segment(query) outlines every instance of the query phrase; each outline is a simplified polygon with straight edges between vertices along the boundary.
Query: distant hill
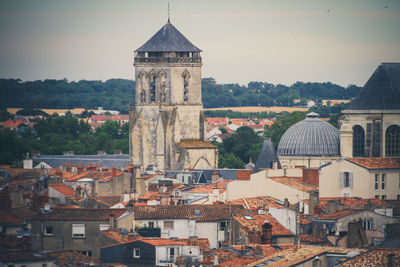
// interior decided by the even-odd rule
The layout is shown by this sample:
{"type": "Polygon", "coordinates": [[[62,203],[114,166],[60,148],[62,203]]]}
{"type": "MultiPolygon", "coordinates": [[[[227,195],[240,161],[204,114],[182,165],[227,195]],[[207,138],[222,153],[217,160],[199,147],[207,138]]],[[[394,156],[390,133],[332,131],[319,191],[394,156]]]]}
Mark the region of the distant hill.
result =
{"type": "MultiPolygon", "coordinates": [[[[128,104],[134,101],[134,94],[135,82],[127,79],[111,79],[104,82],[100,81],[90,81],[82,80],[77,82],[64,80],[22,81],[18,79],[0,79],[0,107],[41,108],[81,108],[94,109],[100,106],[106,109],[118,110],[123,113],[128,113],[128,104]]],[[[349,99],[356,96],[361,88],[353,85],[346,88],[330,83],[308,83],[298,82],[290,86],[269,84],[265,82],[251,82],[246,86],[235,84],[217,84],[213,78],[205,78],[202,80],[203,100],[204,108],[255,106],[293,106],[293,99],[301,99],[300,104],[304,104],[306,99],[320,100],[325,99],[349,99]]]]}

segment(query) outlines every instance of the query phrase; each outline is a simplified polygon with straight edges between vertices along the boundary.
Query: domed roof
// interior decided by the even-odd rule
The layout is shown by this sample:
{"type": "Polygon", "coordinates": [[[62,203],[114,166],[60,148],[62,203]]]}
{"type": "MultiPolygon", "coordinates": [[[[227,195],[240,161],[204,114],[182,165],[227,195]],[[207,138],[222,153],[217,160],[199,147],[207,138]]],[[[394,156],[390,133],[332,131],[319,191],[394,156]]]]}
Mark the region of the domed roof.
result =
{"type": "Polygon", "coordinates": [[[306,115],[308,116],[303,120],[290,127],[283,135],[278,145],[277,154],[281,156],[340,156],[340,134],[339,130],[330,124],[320,119],[319,118],[319,114],[313,112],[306,115]]]}

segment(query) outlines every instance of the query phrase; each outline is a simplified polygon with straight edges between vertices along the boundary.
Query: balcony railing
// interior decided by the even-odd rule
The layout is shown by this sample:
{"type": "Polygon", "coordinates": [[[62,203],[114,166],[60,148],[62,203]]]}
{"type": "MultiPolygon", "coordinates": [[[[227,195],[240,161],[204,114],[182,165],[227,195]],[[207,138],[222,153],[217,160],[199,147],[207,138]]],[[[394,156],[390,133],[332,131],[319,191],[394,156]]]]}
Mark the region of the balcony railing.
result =
{"type": "Polygon", "coordinates": [[[134,61],[136,62],[134,63],[201,63],[202,61],[200,57],[196,58],[186,57],[136,57],[134,61]]]}

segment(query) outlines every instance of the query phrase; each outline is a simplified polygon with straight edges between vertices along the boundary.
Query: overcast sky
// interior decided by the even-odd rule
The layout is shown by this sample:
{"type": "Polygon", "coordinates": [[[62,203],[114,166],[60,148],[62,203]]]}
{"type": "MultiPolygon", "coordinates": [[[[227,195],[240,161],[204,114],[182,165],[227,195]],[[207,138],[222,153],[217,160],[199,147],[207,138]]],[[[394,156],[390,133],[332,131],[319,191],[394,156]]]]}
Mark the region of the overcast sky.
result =
{"type": "MultiPolygon", "coordinates": [[[[297,81],[322,82],[328,81],[345,86],[349,84],[364,85],[380,62],[400,62],[400,0],[351,1],[347,0],[272,1],[196,0],[170,0],[171,21],[191,42],[202,50],[203,65],[202,77],[213,77],[220,83],[235,83],[246,84],[250,81],[264,81],[276,84],[280,83],[289,85],[297,81]]],[[[68,0],[63,1],[51,0],[14,0],[10,1],[0,0],[0,78],[19,78],[23,80],[54,79],[82,80],[104,80],[112,78],[134,79],[133,51],[144,43],[167,22],[167,0],[152,1],[146,0],[68,0]]]]}

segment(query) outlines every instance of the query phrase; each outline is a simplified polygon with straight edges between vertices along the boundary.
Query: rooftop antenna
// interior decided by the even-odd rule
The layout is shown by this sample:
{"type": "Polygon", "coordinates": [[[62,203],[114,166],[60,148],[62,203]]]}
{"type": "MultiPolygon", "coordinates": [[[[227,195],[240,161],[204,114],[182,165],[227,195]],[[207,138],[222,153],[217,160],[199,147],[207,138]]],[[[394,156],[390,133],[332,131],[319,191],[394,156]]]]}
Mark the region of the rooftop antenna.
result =
{"type": "Polygon", "coordinates": [[[168,1],[168,9],[167,7],[168,15],[168,23],[170,23],[170,5],[168,1]]]}

